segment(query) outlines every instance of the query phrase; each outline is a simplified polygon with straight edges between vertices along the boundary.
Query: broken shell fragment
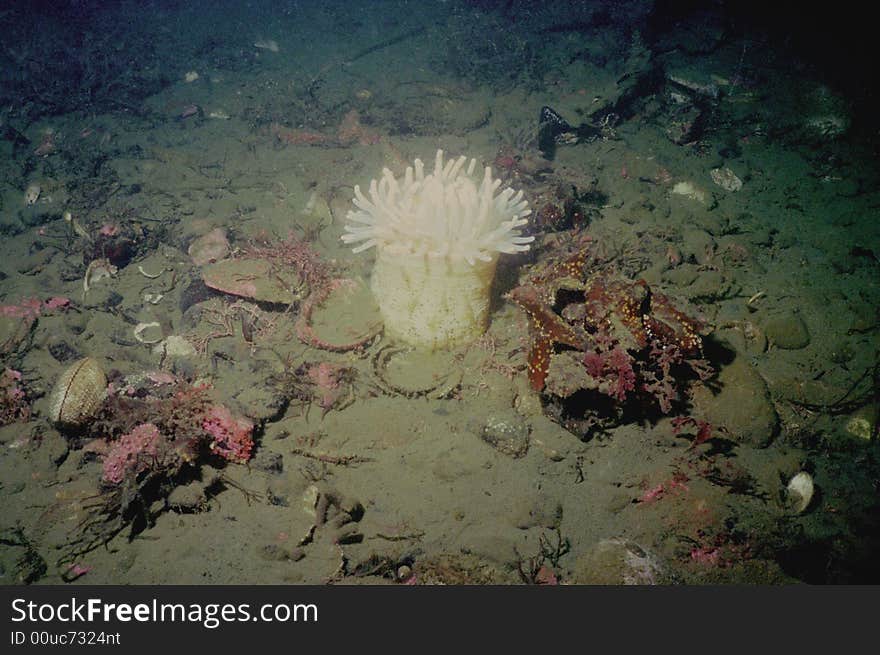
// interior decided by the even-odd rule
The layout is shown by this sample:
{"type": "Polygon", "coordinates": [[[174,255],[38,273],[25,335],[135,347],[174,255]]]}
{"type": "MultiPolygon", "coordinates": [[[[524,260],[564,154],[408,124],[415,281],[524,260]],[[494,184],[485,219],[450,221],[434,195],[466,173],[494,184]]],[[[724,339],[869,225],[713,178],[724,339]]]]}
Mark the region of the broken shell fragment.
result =
{"type": "Polygon", "coordinates": [[[83,298],[94,284],[94,283],[104,278],[115,276],[118,270],[116,266],[111,263],[106,259],[95,259],[88,264],[83,280],[83,298]]]}
{"type": "Polygon", "coordinates": [[[203,266],[210,263],[222,260],[228,256],[230,252],[230,246],[224,228],[217,228],[192,241],[187,252],[196,266],[203,266]]]}
{"type": "Polygon", "coordinates": [[[815,491],[813,480],[811,475],[805,471],[801,471],[794,476],[789,482],[786,489],[786,499],[788,507],[796,514],[801,514],[808,508],[812,500],[815,491]]]}
{"type": "Polygon", "coordinates": [[[133,333],[136,340],[141,343],[151,345],[160,343],[163,339],[161,335],[161,326],[158,322],[143,322],[137,324],[134,329],[133,333]],[[160,336],[151,339],[143,337],[143,333],[148,330],[152,330],[154,329],[160,331],[160,336]]]}
{"type": "Polygon", "coordinates": [[[153,347],[152,352],[166,357],[176,358],[181,357],[191,357],[197,354],[195,347],[184,337],[177,335],[170,335],[153,347]]]}
{"type": "Polygon", "coordinates": [[[253,46],[256,48],[266,50],[275,53],[279,52],[280,48],[278,44],[275,40],[271,39],[261,39],[254,42],[253,46]]]}
{"type": "Polygon", "coordinates": [[[156,279],[161,276],[165,269],[160,270],[158,273],[152,274],[145,271],[143,267],[139,264],[138,269],[139,273],[145,277],[151,279],[156,279]]]}

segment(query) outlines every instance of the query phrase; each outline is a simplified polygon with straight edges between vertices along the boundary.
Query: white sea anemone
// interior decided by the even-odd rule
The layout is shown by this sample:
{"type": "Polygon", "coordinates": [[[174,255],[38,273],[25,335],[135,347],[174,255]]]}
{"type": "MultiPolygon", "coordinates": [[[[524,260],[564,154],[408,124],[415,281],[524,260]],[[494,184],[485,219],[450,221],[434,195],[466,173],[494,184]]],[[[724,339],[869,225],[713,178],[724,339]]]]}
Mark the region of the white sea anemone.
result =
{"type": "Polygon", "coordinates": [[[533,237],[520,236],[519,228],[528,223],[526,218],[531,212],[521,190],[515,193],[510,187],[495,195],[502,182],[492,178],[491,167],[485,167],[481,183],[473,175],[477,162],[473,158],[465,171],[466,156],[443,163],[443,150],[437,150],[434,171],[426,177],[422,160],[416,159],[413,167],[408,167],[402,180],[398,181],[389,169],[384,169],[381,180],[371,180],[368,199],[356,185],[354,203],[358,210],[349,210],[347,232],[341,239],[346,243],[365,242],[352,250],[357,253],[374,246],[415,254],[463,259],[472,265],[475,260],[489,261],[495,253],[514,253],[528,250],[533,237]]]}
{"type": "Polygon", "coordinates": [[[382,178],[371,182],[368,197],[355,185],[354,209],[349,211],[342,241],[359,244],[352,250],[357,253],[375,246],[378,252],[371,285],[385,320],[386,332],[411,343],[433,347],[462,343],[477,337],[485,330],[488,321],[489,293],[499,254],[526,252],[534,238],[522,236],[520,232],[531,212],[522,192],[506,188],[498,192],[502,181],[493,179],[490,167],[485,167],[481,181],[474,173],[477,161],[463,156],[444,163],[442,150],[437,150],[433,173],[425,175],[423,162],[418,158],[399,181],[388,169],[384,169],[382,178]]]}

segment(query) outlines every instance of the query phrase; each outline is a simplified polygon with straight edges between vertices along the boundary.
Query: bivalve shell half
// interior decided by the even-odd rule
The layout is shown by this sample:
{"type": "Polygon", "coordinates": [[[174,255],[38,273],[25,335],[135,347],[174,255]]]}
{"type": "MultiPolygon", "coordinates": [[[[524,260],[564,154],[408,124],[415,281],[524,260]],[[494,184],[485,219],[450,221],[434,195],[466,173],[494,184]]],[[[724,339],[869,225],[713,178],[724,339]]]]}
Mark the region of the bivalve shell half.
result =
{"type": "Polygon", "coordinates": [[[789,508],[797,514],[803,513],[809,506],[812,500],[815,491],[812,476],[805,471],[801,471],[794,476],[787,485],[786,491],[786,495],[789,508]]]}
{"type": "Polygon", "coordinates": [[[274,304],[289,305],[301,299],[304,295],[304,283],[292,266],[280,271],[268,260],[257,258],[241,258],[239,259],[227,259],[204,265],[202,269],[202,279],[207,287],[232,295],[239,296],[259,302],[274,304]]]}
{"type": "Polygon", "coordinates": [[[103,369],[95,359],[88,357],[75,362],[65,370],[59,379],[49,399],[49,415],[51,423],[61,426],[76,427],[83,424],[96,413],[106,395],[108,383],[103,369]]]}

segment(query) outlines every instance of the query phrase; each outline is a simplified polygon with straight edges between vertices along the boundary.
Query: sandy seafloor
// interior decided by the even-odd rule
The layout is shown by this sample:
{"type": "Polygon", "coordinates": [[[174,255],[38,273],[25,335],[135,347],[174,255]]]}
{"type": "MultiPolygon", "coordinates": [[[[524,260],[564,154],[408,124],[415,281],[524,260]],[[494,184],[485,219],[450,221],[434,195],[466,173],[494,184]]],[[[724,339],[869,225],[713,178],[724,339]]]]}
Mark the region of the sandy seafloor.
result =
{"type": "MultiPolygon", "coordinates": [[[[552,12],[452,1],[437,3],[192,3],[122,3],[95,13],[71,3],[65,18],[40,9],[0,11],[9,81],[0,144],[0,305],[68,297],[68,308],[44,309],[24,335],[16,317],[3,316],[3,367],[19,372],[31,416],[0,428],[0,579],[5,583],[169,584],[366,583],[877,583],[878,512],[877,369],[880,234],[876,133],[859,122],[853,101],[827,77],[756,26],[740,31],[707,12],[660,21],[647,3],[609,3],[552,12]],[[235,309],[231,335],[205,340],[203,353],[164,358],[134,338],[136,323],[159,323],[139,334],[148,341],[225,332],[216,317],[237,299],[197,293],[201,272],[188,253],[194,239],[222,227],[234,252],[252,243],[305,238],[340,277],[368,280],[374,251],[354,255],[339,240],[356,183],[365,186],[387,166],[397,174],[417,156],[429,162],[438,148],[493,166],[538,209],[575,194],[585,230],[623,273],[679,300],[713,326],[706,348],[718,375],[675,413],[710,421],[717,438],[697,446],[674,432],[669,415],[623,422],[599,434],[576,435],[549,419],[525,375],[529,321],[501,295],[541,257],[541,249],[502,261],[488,334],[471,347],[425,354],[379,339],[360,352],[330,353],[301,343],[293,327],[302,305],[248,307],[257,325],[245,335],[235,309]],[[84,355],[125,376],[164,369],[182,378],[209,380],[215,398],[256,424],[254,457],[245,465],[203,459],[187,467],[171,495],[160,495],[101,546],[62,559],[101,494],[101,461],[80,435],[59,432],[49,421],[48,395],[67,365],[84,355]],[[594,138],[557,147],[552,161],[542,161],[533,137],[545,104],[577,126],[601,107],[623,107],[594,138]],[[272,382],[286,370],[321,362],[341,363],[350,372],[328,412],[272,382]],[[101,228],[116,225],[132,238],[132,260],[83,293],[83,278],[101,228]],[[785,496],[786,483],[801,470],[811,475],[816,493],[800,513],[785,496]],[[743,183],[738,191],[714,183],[711,170],[727,168],[743,183]],[[627,79],[638,74],[647,81],[620,100],[627,79]],[[480,438],[501,424],[514,440],[480,438]],[[24,205],[26,187],[42,187],[35,205],[24,205]],[[80,76],[64,76],[61,57],[68,57],[80,76]],[[682,182],[693,186],[691,196],[672,192],[682,182]]],[[[357,336],[376,316],[368,301],[334,296],[312,318],[327,339],[357,336]]],[[[538,241],[571,238],[567,229],[534,229],[538,241]]]]}

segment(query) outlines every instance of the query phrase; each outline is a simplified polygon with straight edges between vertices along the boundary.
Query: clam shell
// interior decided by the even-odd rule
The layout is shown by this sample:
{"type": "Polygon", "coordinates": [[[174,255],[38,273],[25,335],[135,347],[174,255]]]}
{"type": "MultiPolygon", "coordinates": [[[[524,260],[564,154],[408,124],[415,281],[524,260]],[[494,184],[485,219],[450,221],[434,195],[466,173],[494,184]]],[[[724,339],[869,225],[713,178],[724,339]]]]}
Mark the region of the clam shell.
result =
{"type": "Polygon", "coordinates": [[[30,184],[25,191],[24,197],[24,201],[26,205],[30,206],[35,204],[39,198],[41,194],[41,187],[37,184],[30,184]]]}
{"type": "Polygon", "coordinates": [[[104,371],[95,359],[87,357],[74,362],[62,373],[49,399],[49,420],[56,425],[74,427],[82,425],[95,414],[106,396],[107,380],[104,371]]]}
{"type": "Polygon", "coordinates": [[[801,514],[808,508],[812,500],[814,493],[814,483],[811,475],[805,471],[801,471],[794,476],[789,482],[786,489],[786,494],[788,505],[796,514],[801,514]]]}
{"type": "Polygon", "coordinates": [[[202,278],[206,286],[222,292],[266,303],[288,305],[302,299],[304,283],[292,266],[285,270],[277,270],[273,263],[265,259],[255,258],[241,258],[233,260],[228,259],[205,265],[202,269],[202,278]]]}

